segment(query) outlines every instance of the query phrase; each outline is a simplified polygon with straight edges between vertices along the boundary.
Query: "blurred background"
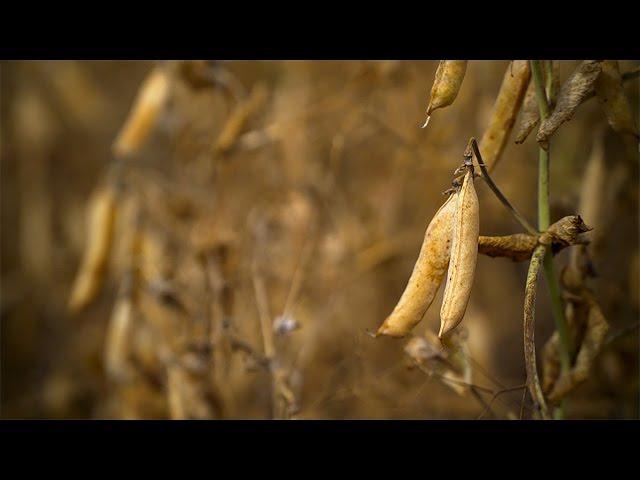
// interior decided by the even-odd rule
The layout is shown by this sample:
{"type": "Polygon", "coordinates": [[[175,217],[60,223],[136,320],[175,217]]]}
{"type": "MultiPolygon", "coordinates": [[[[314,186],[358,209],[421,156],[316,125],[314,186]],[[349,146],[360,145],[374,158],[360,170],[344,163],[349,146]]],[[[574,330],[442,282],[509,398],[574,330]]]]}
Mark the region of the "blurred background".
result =
{"type": "MultiPolygon", "coordinates": [[[[115,141],[158,63],[149,61],[32,61],[0,63],[1,111],[1,405],[1,418],[509,418],[520,409],[522,390],[504,393],[489,406],[470,391],[460,392],[409,363],[404,352],[407,339],[373,338],[366,332],[375,331],[400,298],[418,254],[426,226],[440,205],[470,136],[482,137],[509,61],[470,61],[456,103],[434,113],[427,128],[421,129],[438,61],[243,61],[165,65],[174,78],[156,112],[144,121],[145,137],[115,141]],[[101,273],[95,298],[81,309],[68,306],[73,284],[95,226],[88,220],[90,202],[107,189],[115,194],[117,211],[108,264],[101,273]],[[132,235],[138,238],[134,262],[129,255],[132,235]],[[264,356],[275,359],[270,370],[264,356]]],[[[609,129],[596,99],[586,101],[553,138],[551,168],[552,221],[576,212],[583,175],[597,132],[604,130],[606,166],[621,171],[604,225],[593,225],[603,237],[595,261],[597,276],[592,285],[614,336],[598,357],[588,380],[569,396],[566,406],[568,418],[638,418],[638,366],[639,252],[638,145],[609,129]]],[[[472,383],[494,392],[524,384],[522,312],[527,263],[479,256],[471,299],[463,324],[473,365],[472,383]]],[[[511,138],[492,176],[505,194],[532,223],[536,223],[538,147],[533,134],[520,146],[511,138]]],[[[476,182],[480,205],[480,235],[504,235],[523,231],[483,182],[476,182]]],[[[539,352],[554,330],[546,283],[540,279],[535,335],[539,352]]],[[[414,334],[438,331],[441,291],[414,334]]],[[[624,84],[637,119],[638,78],[624,84]]],[[[574,70],[578,61],[559,61],[561,83],[574,70]]],[[[556,257],[558,272],[568,261],[567,249],[556,257]]],[[[621,61],[622,73],[637,68],[639,62],[621,61]]]]}

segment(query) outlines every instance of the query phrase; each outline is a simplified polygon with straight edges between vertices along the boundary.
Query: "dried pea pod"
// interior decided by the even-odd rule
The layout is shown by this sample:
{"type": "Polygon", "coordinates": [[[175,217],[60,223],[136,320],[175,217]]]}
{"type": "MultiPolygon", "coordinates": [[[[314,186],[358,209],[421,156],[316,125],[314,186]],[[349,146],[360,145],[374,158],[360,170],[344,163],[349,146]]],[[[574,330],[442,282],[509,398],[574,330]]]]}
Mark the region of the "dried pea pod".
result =
{"type": "Polygon", "coordinates": [[[466,310],[473,282],[478,251],[479,225],[479,204],[474,185],[473,170],[469,169],[465,175],[461,189],[455,195],[456,204],[451,244],[451,253],[441,312],[441,324],[438,336],[441,338],[456,327],[461,321],[466,310]]]}
{"type": "Polygon", "coordinates": [[[521,106],[523,102],[530,78],[530,70],[528,61],[522,60],[514,60],[506,72],[501,87],[494,105],[489,124],[480,142],[480,147],[484,161],[489,171],[493,170],[500,158],[512,129],[521,106]]]}
{"type": "Polygon", "coordinates": [[[466,72],[467,64],[467,60],[441,60],[437,68],[434,83],[431,90],[430,101],[427,110],[427,118],[423,128],[427,126],[430,116],[434,110],[448,106],[452,104],[457,96],[463,81],[466,72]]]}
{"type": "Polygon", "coordinates": [[[252,90],[249,97],[238,104],[232,112],[228,120],[225,124],[215,143],[214,148],[215,152],[220,153],[227,153],[232,149],[240,135],[253,115],[260,110],[267,100],[268,92],[265,85],[258,84],[252,90]]]}
{"type": "Polygon", "coordinates": [[[115,304],[108,328],[104,357],[105,369],[109,376],[115,380],[122,380],[126,379],[129,372],[129,356],[131,352],[131,346],[133,307],[133,301],[131,293],[127,287],[124,287],[115,304]]]}
{"type": "Polygon", "coordinates": [[[606,60],[601,63],[602,69],[595,82],[595,90],[600,103],[602,106],[609,124],[614,131],[625,134],[629,134],[638,139],[638,132],[631,107],[624,91],[621,76],[619,70],[618,62],[614,60],[606,60]]]}
{"type": "Polygon", "coordinates": [[[456,205],[456,195],[451,195],[435,214],[426,231],[421,250],[408,283],[398,303],[392,312],[385,320],[378,330],[377,335],[386,335],[394,337],[402,337],[409,333],[421,320],[424,314],[431,304],[446,273],[449,262],[454,214],[456,205]]]}
{"type": "Polygon", "coordinates": [[[116,156],[126,156],[136,151],[140,145],[147,137],[156,123],[168,99],[170,90],[170,79],[165,69],[156,67],[143,82],[125,123],[121,129],[114,143],[113,151],[116,156]]]}
{"type": "Polygon", "coordinates": [[[117,201],[115,189],[111,186],[99,188],[90,201],[87,234],[87,242],[82,263],[74,282],[68,306],[72,312],[80,311],[94,299],[102,286],[112,244],[113,234],[117,211],[117,201]]]}

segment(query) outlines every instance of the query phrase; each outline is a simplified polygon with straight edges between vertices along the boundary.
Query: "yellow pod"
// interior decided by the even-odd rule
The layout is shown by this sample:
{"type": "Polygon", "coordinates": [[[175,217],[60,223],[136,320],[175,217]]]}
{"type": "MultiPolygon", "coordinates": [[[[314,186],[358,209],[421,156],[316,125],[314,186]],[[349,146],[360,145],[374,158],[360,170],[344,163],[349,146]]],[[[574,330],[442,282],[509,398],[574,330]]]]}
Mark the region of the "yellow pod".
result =
{"type": "Polygon", "coordinates": [[[68,305],[72,312],[77,312],[87,306],[96,296],[102,285],[112,244],[113,234],[117,210],[117,199],[113,186],[100,187],[90,200],[87,233],[87,241],[82,262],[73,285],[68,305]]]}
{"type": "Polygon", "coordinates": [[[107,334],[104,357],[105,369],[108,375],[115,380],[125,379],[129,371],[129,357],[131,353],[131,339],[132,329],[133,303],[130,296],[124,296],[117,300],[109,324],[107,334]]]}
{"type": "Polygon", "coordinates": [[[385,320],[378,330],[377,335],[386,335],[394,337],[402,337],[409,333],[421,320],[424,314],[431,304],[446,273],[450,255],[453,222],[456,204],[456,194],[450,196],[437,212],[428,226],[419,255],[407,285],[398,303],[392,312],[385,320]]]}
{"type": "Polygon", "coordinates": [[[480,148],[485,163],[489,171],[493,169],[499,160],[523,102],[530,78],[530,70],[528,60],[515,60],[506,70],[502,84],[493,108],[489,124],[480,142],[480,148]]]}
{"type": "Polygon", "coordinates": [[[424,128],[427,124],[431,115],[434,110],[448,106],[452,104],[457,96],[463,81],[466,72],[467,64],[467,60],[441,60],[437,68],[434,83],[431,90],[430,99],[427,111],[427,119],[423,127],[424,128]]]}
{"type": "Polygon", "coordinates": [[[461,321],[466,310],[473,282],[478,251],[479,225],[479,206],[474,184],[473,172],[469,170],[466,174],[461,188],[455,195],[455,209],[451,247],[451,253],[441,312],[441,324],[438,336],[441,338],[456,327],[461,321]]]}
{"type": "Polygon", "coordinates": [[[114,144],[113,151],[116,156],[126,156],[136,151],[155,125],[162,111],[169,96],[170,82],[167,72],[160,68],[156,67],[143,82],[125,123],[121,129],[114,144]]]}

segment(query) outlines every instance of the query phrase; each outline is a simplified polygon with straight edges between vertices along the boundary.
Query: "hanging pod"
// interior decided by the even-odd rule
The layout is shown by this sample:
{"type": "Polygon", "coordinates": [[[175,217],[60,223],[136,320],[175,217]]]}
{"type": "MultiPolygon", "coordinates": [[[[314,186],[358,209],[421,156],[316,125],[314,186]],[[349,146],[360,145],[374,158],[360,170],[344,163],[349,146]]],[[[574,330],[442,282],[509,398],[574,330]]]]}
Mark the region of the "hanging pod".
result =
{"type": "Polygon", "coordinates": [[[441,60],[437,68],[434,83],[431,90],[430,99],[427,111],[427,118],[423,127],[427,125],[432,112],[437,109],[451,105],[457,97],[465,75],[467,66],[467,60],[441,60]]]}
{"type": "Polygon", "coordinates": [[[378,330],[377,334],[395,337],[402,337],[409,333],[421,320],[424,314],[431,304],[446,273],[450,255],[453,223],[458,193],[450,196],[437,212],[431,221],[426,231],[421,250],[408,283],[397,305],[378,330]]]}
{"type": "Polygon", "coordinates": [[[438,336],[441,338],[456,327],[461,322],[467,307],[473,282],[478,251],[479,227],[479,206],[474,184],[473,171],[470,167],[465,175],[461,189],[455,195],[455,211],[452,229],[451,252],[443,301],[441,309],[441,324],[438,336]]]}

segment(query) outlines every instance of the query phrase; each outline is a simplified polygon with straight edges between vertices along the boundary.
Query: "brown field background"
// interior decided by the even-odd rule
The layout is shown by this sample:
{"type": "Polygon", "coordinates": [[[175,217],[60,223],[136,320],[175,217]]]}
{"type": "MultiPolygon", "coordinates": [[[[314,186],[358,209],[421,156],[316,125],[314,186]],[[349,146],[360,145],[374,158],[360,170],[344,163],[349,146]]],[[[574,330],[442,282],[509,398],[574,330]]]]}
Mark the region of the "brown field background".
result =
{"type": "MultiPolygon", "coordinates": [[[[110,148],[153,61],[32,61],[0,63],[1,101],[1,418],[171,418],[170,388],[177,388],[188,400],[188,418],[272,418],[274,411],[270,375],[241,351],[231,351],[226,343],[207,351],[207,324],[223,320],[213,307],[194,236],[225,246],[224,276],[233,295],[226,320],[233,334],[261,354],[263,347],[255,285],[257,275],[264,285],[269,320],[287,312],[301,327],[275,342],[277,355],[299,407],[293,418],[478,418],[484,407],[470,395],[461,395],[418,369],[407,368],[403,340],[369,337],[398,301],[416,260],[426,226],[441,203],[470,136],[481,138],[509,61],[470,61],[461,91],[453,106],[436,111],[426,129],[421,129],[437,61],[238,61],[222,63],[246,91],[265,95],[242,129],[238,145],[223,154],[212,148],[235,105],[220,89],[180,86],[141,148],[120,164],[127,194],[141,203],[145,228],[156,250],[142,264],[165,283],[182,306],[178,308],[144,285],[135,306],[132,372],[124,381],[106,376],[103,359],[106,332],[123,271],[118,245],[126,226],[119,224],[104,285],[96,300],[85,311],[71,316],[66,305],[86,240],[86,207],[92,191],[117,165],[110,148]],[[193,359],[199,366],[177,372],[177,386],[168,385],[172,361],[193,359]]],[[[473,383],[491,388],[524,384],[522,312],[527,264],[479,256],[472,296],[463,324],[475,364],[473,383]]],[[[605,138],[607,163],[624,165],[625,175],[606,225],[602,250],[597,256],[594,289],[614,334],[639,320],[638,147],[608,128],[605,138]]],[[[566,405],[568,418],[638,418],[638,328],[607,345],[594,364],[589,380],[570,395],[566,405]]],[[[597,130],[607,125],[597,100],[585,101],[571,121],[561,126],[551,142],[551,221],[576,212],[581,179],[597,130]]],[[[493,177],[509,199],[535,224],[538,148],[532,134],[523,145],[515,145],[512,135],[493,177]]],[[[522,229],[482,182],[476,182],[480,205],[480,235],[519,233],[522,229]]],[[[546,283],[540,279],[535,334],[539,353],[554,329],[546,283]]],[[[504,393],[494,404],[494,416],[505,419],[509,409],[518,412],[523,392],[504,393]]],[[[442,290],[414,333],[438,330],[442,290]]],[[[637,119],[638,79],[625,84],[637,119]]],[[[565,80],[579,62],[560,61],[560,79],[565,80]]],[[[558,272],[568,259],[568,250],[556,257],[558,272]]],[[[622,72],[637,68],[639,62],[620,62],[622,72]]]]}

